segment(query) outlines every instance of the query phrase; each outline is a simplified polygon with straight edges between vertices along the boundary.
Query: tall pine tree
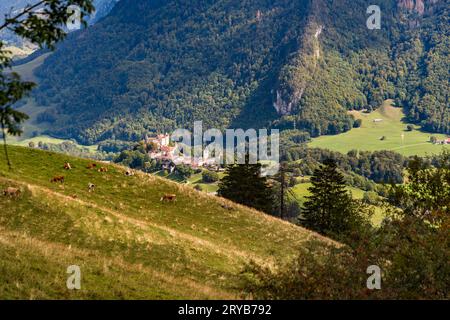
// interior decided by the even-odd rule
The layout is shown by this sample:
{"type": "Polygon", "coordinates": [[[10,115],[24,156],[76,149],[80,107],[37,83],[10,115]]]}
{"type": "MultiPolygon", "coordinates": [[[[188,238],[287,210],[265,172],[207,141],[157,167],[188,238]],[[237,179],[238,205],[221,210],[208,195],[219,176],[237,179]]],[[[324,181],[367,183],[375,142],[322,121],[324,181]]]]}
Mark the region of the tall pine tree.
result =
{"type": "Polygon", "coordinates": [[[239,165],[231,165],[227,167],[225,176],[219,184],[218,195],[233,201],[265,212],[270,213],[272,209],[272,198],[271,189],[268,185],[266,177],[261,176],[261,164],[241,164],[239,165]]]}
{"type": "Polygon", "coordinates": [[[360,217],[357,211],[356,204],[347,190],[344,177],[338,170],[334,160],[328,159],[324,163],[320,168],[315,170],[314,174],[311,179],[312,186],[309,189],[311,196],[308,196],[304,205],[302,221],[304,226],[327,236],[335,236],[346,233],[352,230],[356,223],[360,222],[360,217]]]}

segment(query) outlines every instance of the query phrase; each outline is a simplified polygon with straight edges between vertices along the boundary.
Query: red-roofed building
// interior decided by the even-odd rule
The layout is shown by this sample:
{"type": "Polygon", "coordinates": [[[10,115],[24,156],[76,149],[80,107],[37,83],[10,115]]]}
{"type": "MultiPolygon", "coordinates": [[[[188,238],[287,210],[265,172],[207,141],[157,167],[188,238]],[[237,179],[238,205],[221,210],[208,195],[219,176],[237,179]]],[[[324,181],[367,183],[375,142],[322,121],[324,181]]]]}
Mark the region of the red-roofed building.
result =
{"type": "Polygon", "coordinates": [[[438,140],[437,139],[436,144],[446,145],[450,145],[450,138],[447,138],[443,140],[438,140]]]}

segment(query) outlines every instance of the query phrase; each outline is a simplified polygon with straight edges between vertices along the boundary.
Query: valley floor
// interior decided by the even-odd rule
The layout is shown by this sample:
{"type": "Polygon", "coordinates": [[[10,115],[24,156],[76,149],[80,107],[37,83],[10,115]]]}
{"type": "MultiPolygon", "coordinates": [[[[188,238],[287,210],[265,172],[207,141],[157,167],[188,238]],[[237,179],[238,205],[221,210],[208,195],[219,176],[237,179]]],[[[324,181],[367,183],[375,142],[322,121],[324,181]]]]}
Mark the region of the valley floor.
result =
{"type": "Polygon", "coordinates": [[[404,114],[401,108],[392,106],[392,101],[388,100],[385,104],[375,111],[371,113],[367,113],[356,111],[352,112],[356,119],[361,119],[363,123],[361,127],[342,134],[330,136],[323,136],[313,139],[309,146],[337,151],[342,153],[346,153],[352,149],[367,151],[388,150],[397,152],[405,156],[417,155],[422,156],[442,153],[441,152],[449,146],[435,145],[429,141],[432,135],[441,141],[447,137],[441,134],[432,134],[421,131],[418,126],[414,126],[412,131],[406,131],[408,123],[404,122],[404,114]],[[384,141],[381,137],[385,137],[384,141]]]}

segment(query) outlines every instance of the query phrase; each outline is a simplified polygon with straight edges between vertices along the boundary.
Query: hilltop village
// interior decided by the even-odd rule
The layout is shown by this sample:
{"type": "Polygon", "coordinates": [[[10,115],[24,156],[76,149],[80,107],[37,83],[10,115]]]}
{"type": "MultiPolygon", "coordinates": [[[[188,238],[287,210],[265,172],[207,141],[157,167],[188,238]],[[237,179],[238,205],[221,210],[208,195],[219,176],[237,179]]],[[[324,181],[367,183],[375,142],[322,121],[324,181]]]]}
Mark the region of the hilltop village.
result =
{"type": "Polygon", "coordinates": [[[170,135],[166,133],[167,134],[158,134],[154,136],[147,136],[145,139],[145,143],[147,147],[149,157],[153,160],[161,162],[164,168],[168,169],[172,172],[177,165],[186,165],[192,167],[193,169],[202,168],[207,168],[215,171],[219,170],[215,157],[212,157],[208,150],[203,150],[203,158],[197,158],[184,154],[178,143],[170,141],[170,135]]]}

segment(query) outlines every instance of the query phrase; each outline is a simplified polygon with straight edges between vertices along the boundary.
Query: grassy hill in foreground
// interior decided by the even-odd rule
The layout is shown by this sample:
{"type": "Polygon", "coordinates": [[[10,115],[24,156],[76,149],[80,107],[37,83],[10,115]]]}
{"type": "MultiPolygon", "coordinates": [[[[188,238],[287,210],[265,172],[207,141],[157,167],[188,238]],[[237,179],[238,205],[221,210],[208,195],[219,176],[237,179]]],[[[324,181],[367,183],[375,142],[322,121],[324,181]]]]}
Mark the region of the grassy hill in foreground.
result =
{"type": "Polygon", "coordinates": [[[130,177],[124,175],[125,168],[107,164],[101,164],[110,170],[106,173],[85,169],[90,160],[72,158],[68,156],[19,147],[9,147],[14,168],[12,172],[7,170],[3,154],[0,155],[0,190],[12,186],[23,190],[19,199],[11,199],[0,195],[0,299],[23,299],[152,298],[156,299],[175,298],[239,298],[242,265],[251,259],[262,264],[270,264],[276,259],[289,259],[306,238],[321,236],[253,210],[158,177],[139,173],[130,177]],[[67,268],[71,265],[80,265],[82,274],[81,291],[70,291],[66,288],[67,268]],[[160,203],[161,196],[168,193],[177,194],[177,201],[173,203],[160,203]],[[63,184],[51,184],[50,178],[63,174],[67,181],[63,184]],[[71,171],[63,171],[63,165],[68,161],[74,167],[71,171]],[[88,193],[89,182],[96,184],[96,192],[88,193]],[[223,209],[222,204],[230,205],[234,210],[223,209]]]}
{"type": "Polygon", "coordinates": [[[313,139],[309,146],[337,151],[342,153],[346,153],[352,149],[356,149],[365,151],[388,150],[394,151],[406,156],[415,155],[423,156],[427,154],[437,154],[442,152],[444,146],[434,145],[429,142],[430,136],[434,136],[439,139],[443,139],[447,136],[440,134],[432,134],[421,131],[418,126],[414,126],[414,131],[406,131],[407,123],[403,122],[404,114],[402,109],[392,106],[392,101],[387,100],[384,105],[375,111],[369,114],[356,111],[352,112],[355,118],[363,120],[361,127],[342,134],[330,136],[324,136],[313,139]],[[384,135],[387,140],[380,140],[384,135]],[[379,122],[375,122],[376,119],[382,120],[379,122]]]}

